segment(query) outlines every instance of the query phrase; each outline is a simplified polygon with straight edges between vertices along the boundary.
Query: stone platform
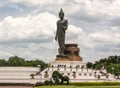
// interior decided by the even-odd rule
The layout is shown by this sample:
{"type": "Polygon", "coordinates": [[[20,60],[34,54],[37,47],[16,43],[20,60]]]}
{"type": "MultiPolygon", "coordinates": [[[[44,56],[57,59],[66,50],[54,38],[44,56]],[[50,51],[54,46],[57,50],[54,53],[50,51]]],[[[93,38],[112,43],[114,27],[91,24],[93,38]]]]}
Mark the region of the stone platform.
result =
{"type": "Polygon", "coordinates": [[[40,73],[42,77],[42,82],[44,82],[46,80],[50,80],[51,77],[52,79],[52,74],[54,71],[58,71],[64,76],[68,76],[70,78],[70,82],[95,82],[97,81],[102,82],[114,80],[115,82],[115,79],[113,75],[109,74],[108,73],[109,77],[108,79],[107,77],[107,73],[105,69],[101,70],[97,70],[91,69],[86,68],[86,62],[78,61],[52,61],[54,62],[50,62],[49,66],[47,67],[49,68],[47,68],[40,73]],[[100,79],[98,79],[98,76],[100,76],[100,79]]]}
{"type": "Polygon", "coordinates": [[[0,67],[0,86],[7,86],[5,85],[11,86],[15,86],[16,84],[16,86],[20,85],[24,86],[22,85],[29,86],[26,84],[34,84],[38,82],[40,82],[40,78],[37,76],[36,75],[35,79],[31,79],[31,75],[30,77],[31,74],[35,74],[39,72],[40,72],[40,68],[38,67],[0,67]]]}
{"type": "Polygon", "coordinates": [[[60,48],[58,49],[59,55],[58,55],[57,55],[55,60],[58,61],[82,61],[82,57],[79,56],[80,50],[78,47],[78,44],[74,44],[70,43],[72,44],[66,44],[65,46],[64,55],[60,55],[61,54],[61,52],[60,48]]]}
{"type": "Polygon", "coordinates": [[[86,66],[87,62],[83,62],[81,56],[79,55],[80,51],[80,47],[79,49],[78,44],[74,44],[70,43],[72,44],[66,44],[65,47],[64,53],[61,53],[61,49],[59,47],[58,52],[60,54],[56,55],[56,57],[55,61],[50,62],[48,66],[48,68],[47,68],[40,73],[42,77],[41,78],[42,82],[44,82],[46,80],[50,80],[52,78],[52,74],[54,71],[58,71],[64,76],[68,76],[70,78],[70,82],[87,82],[85,81],[92,82],[90,81],[96,82],[96,80],[101,81],[114,80],[114,79],[113,75],[109,74],[107,74],[106,70],[98,70],[90,69],[86,68],[86,66]],[[100,76],[100,79],[98,79],[98,76],[100,76]],[[109,75],[109,78],[106,76],[109,75]]]}

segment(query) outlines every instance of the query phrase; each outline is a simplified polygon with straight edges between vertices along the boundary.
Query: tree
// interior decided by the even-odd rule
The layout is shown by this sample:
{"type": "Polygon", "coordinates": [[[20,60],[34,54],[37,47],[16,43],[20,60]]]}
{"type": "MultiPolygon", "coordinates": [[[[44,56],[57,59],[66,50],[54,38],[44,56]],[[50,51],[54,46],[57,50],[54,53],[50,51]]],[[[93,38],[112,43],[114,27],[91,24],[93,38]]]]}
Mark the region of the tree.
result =
{"type": "Polygon", "coordinates": [[[86,65],[87,68],[92,68],[93,64],[90,62],[89,61],[86,65]]]}
{"type": "Polygon", "coordinates": [[[29,60],[25,61],[24,66],[28,66],[37,67],[39,64],[40,66],[42,71],[44,69],[49,65],[44,62],[40,60],[36,59],[37,60],[29,60]]]}
{"type": "Polygon", "coordinates": [[[23,65],[25,61],[23,58],[17,56],[13,56],[12,58],[11,56],[7,62],[8,66],[23,66],[23,65]]]}
{"type": "Polygon", "coordinates": [[[12,56],[11,58],[10,56],[8,60],[2,59],[0,59],[0,66],[27,66],[34,67],[38,67],[38,65],[40,65],[40,69],[41,71],[45,69],[48,65],[48,64],[42,61],[37,59],[35,60],[26,60],[23,58],[16,56],[12,56]]]}
{"type": "Polygon", "coordinates": [[[105,68],[111,64],[119,64],[120,62],[120,56],[114,55],[116,56],[110,56],[106,58],[103,58],[98,61],[95,62],[95,64],[93,64],[93,68],[96,69],[102,69],[100,68],[104,66],[105,68]]]}
{"type": "Polygon", "coordinates": [[[0,59],[0,66],[6,66],[7,64],[6,60],[4,59],[0,59]]]}
{"type": "Polygon", "coordinates": [[[107,66],[107,72],[112,74],[118,77],[116,78],[119,78],[120,74],[120,64],[111,64],[107,66]],[[114,69],[113,70],[113,68],[114,68],[114,69]]]}

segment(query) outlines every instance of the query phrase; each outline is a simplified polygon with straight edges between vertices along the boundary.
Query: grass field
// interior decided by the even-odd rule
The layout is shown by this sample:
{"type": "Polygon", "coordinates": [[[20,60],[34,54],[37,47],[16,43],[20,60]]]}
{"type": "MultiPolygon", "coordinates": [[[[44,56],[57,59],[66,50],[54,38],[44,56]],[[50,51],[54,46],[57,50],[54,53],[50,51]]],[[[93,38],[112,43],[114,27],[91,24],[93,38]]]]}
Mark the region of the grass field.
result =
{"type": "Polygon", "coordinates": [[[65,86],[46,86],[34,87],[37,88],[120,88],[120,86],[69,86],[63,85],[65,86]]]}

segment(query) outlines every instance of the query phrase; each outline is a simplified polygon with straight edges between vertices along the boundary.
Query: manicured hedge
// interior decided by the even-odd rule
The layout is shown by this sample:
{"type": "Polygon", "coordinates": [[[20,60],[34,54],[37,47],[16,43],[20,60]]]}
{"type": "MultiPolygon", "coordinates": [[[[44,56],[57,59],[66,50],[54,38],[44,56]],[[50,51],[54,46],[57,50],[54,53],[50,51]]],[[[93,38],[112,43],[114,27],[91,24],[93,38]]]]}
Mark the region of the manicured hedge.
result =
{"type": "Polygon", "coordinates": [[[72,82],[74,83],[70,83],[69,85],[82,86],[120,86],[120,82],[72,82]]]}

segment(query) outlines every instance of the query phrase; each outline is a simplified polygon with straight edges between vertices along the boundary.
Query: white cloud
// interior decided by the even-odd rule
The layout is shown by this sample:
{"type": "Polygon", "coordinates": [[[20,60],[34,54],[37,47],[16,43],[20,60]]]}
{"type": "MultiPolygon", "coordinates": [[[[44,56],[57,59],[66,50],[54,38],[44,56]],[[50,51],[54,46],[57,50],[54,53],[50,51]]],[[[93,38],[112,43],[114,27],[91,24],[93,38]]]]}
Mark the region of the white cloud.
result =
{"type": "MultiPolygon", "coordinates": [[[[58,20],[57,16],[55,16],[59,11],[59,10],[62,6],[66,16],[65,18],[68,17],[69,26],[67,31],[66,38],[66,43],[77,43],[79,46],[81,50],[81,56],[86,60],[99,59],[102,57],[112,55],[119,55],[120,46],[120,27],[118,26],[112,27],[114,26],[110,24],[119,24],[119,20],[120,14],[119,16],[120,10],[120,0],[46,0],[48,1],[42,0],[11,0],[8,2],[3,4],[5,5],[0,5],[0,7],[8,7],[17,9],[21,11],[19,17],[13,15],[13,16],[6,11],[7,17],[3,18],[4,20],[0,21],[0,57],[7,56],[16,55],[21,56],[27,58],[41,57],[50,58],[53,60],[55,59],[55,55],[57,54],[57,50],[58,46],[57,42],[53,42],[55,34],[56,26],[56,21],[58,20]],[[26,12],[26,16],[22,17],[25,12],[26,12]],[[92,29],[97,30],[91,32],[91,31],[92,29]],[[72,23],[73,21],[74,25],[70,23],[72,23]],[[86,32],[89,30],[90,32],[86,32]],[[117,18],[117,23],[116,21],[117,18]]],[[[47,60],[49,59],[44,59],[47,60]]]]}
{"type": "Polygon", "coordinates": [[[4,41],[13,40],[22,39],[33,38],[46,39],[53,36],[54,34],[54,32],[56,24],[56,20],[57,20],[56,16],[55,16],[51,14],[46,12],[47,13],[43,13],[38,15],[33,16],[35,15],[29,15],[26,17],[22,17],[14,18],[10,16],[6,17],[1,23],[0,21],[0,41],[4,41]]]}
{"type": "Polygon", "coordinates": [[[20,11],[23,12],[25,10],[23,8],[18,6],[19,5],[9,5],[10,8],[15,8],[15,9],[20,11]]]}
{"type": "Polygon", "coordinates": [[[112,19],[116,17],[120,17],[119,12],[120,14],[120,0],[46,0],[48,1],[42,0],[11,0],[11,3],[20,3],[24,4],[28,6],[34,6],[32,7],[37,6],[42,8],[38,8],[41,9],[45,10],[46,9],[50,11],[55,12],[62,7],[63,7],[66,13],[71,15],[74,14],[78,14],[82,12],[85,14],[87,14],[91,16],[97,16],[101,17],[105,16],[107,20],[108,18],[111,19],[112,19]]]}
{"type": "MultiPolygon", "coordinates": [[[[58,47],[57,42],[53,42],[54,36],[55,38],[56,25],[57,17],[47,12],[43,13],[41,13],[37,15],[29,15],[25,17],[18,17],[14,18],[11,16],[6,17],[3,21],[0,22],[0,44],[1,42],[0,48],[1,52],[4,51],[3,54],[3,55],[8,57],[12,55],[16,55],[26,57],[28,58],[33,57],[42,57],[40,56],[47,57],[55,57],[57,50],[58,47]],[[9,53],[13,53],[11,54],[5,54],[4,52],[9,53]],[[6,51],[6,47],[7,45],[7,49],[6,51]],[[44,53],[43,51],[44,49],[44,53]],[[23,52],[24,50],[24,54],[23,52]]],[[[79,38],[79,34],[82,34],[83,32],[81,28],[78,28],[72,25],[70,25],[68,31],[67,37],[70,38],[72,36],[73,40],[79,38]],[[73,37],[77,36],[76,37],[76,38],[73,37]]]]}
{"type": "Polygon", "coordinates": [[[120,29],[115,27],[115,29],[113,26],[113,28],[106,30],[101,31],[92,33],[89,35],[91,39],[92,38],[94,41],[99,42],[99,45],[101,43],[106,44],[104,43],[108,43],[112,44],[110,43],[115,44],[120,44],[120,29]]]}
{"type": "Polygon", "coordinates": [[[60,4],[65,4],[66,1],[64,0],[46,0],[48,1],[42,0],[10,0],[11,2],[16,3],[23,3],[32,5],[36,6],[37,5],[54,5],[59,3],[60,4]]]}
{"type": "MultiPolygon", "coordinates": [[[[44,12],[46,13],[41,13],[37,15],[29,15],[25,17],[20,17],[14,18],[11,16],[6,17],[3,21],[0,22],[0,43],[1,43],[0,47],[0,51],[1,55],[7,56],[16,55],[21,56],[27,58],[44,57],[48,59],[46,60],[51,60],[47,58],[53,57],[55,57],[50,59],[54,60],[55,58],[56,53],[57,55],[57,50],[58,46],[57,42],[53,42],[54,36],[55,36],[56,26],[56,21],[58,20],[56,16],[51,14],[52,13],[44,12]],[[30,42],[28,41],[25,40],[30,40],[30,42]],[[7,45],[7,49],[6,51],[6,47],[7,45]],[[2,51],[4,51],[3,53],[2,55],[2,51]],[[6,41],[7,43],[7,44],[5,43],[6,41]],[[24,54],[23,52],[24,50],[24,54]]],[[[87,34],[81,27],[77,27],[75,26],[70,24],[67,31],[66,37],[66,43],[77,43],[79,46],[81,50],[81,55],[83,56],[84,60],[88,58],[98,57],[103,56],[107,53],[107,56],[108,55],[112,54],[113,52],[107,52],[109,48],[109,51],[112,50],[118,50],[114,53],[119,53],[118,51],[119,47],[116,49],[116,47],[119,43],[120,45],[120,31],[118,27],[112,27],[111,29],[107,30],[100,31],[89,33],[87,34]],[[110,48],[112,44],[113,46],[114,44],[114,49],[112,48],[110,48]],[[104,52],[106,53],[101,53],[101,50],[104,52]],[[98,56],[95,55],[97,54],[98,56]]]]}

